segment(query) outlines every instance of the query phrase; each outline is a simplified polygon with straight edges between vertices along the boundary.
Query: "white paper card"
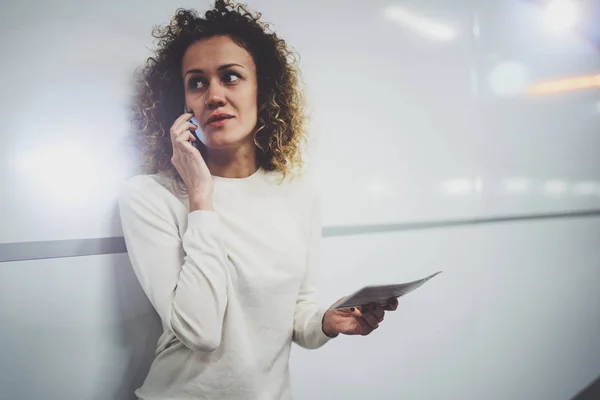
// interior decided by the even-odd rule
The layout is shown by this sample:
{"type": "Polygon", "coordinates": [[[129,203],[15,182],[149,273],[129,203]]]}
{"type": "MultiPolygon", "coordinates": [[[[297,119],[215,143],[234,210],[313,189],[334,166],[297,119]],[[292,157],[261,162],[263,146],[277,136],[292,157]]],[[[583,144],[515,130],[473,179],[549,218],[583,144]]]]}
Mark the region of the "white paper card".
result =
{"type": "Polygon", "coordinates": [[[346,297],[341,299],[329,308],[332,309],[341,309],[348,308],[375,303],[385,306],[390,298],[398,298],[416,289],[435,276],[441,273],[441,270],[425,278],[411,282],[399,284],[385,285],[372,285],[366,286],[346,297]]]}

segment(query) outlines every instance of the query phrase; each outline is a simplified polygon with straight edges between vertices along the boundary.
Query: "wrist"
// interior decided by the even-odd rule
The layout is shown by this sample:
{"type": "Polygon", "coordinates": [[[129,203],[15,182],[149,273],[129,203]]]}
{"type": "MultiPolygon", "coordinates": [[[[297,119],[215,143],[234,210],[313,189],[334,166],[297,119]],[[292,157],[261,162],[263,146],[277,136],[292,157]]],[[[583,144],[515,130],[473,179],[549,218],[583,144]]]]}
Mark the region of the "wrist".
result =
{"type": "Polygon", "coordinates": [[[338,336],[339,334],[340,333],[334,331],[327,323],[327,316],[329,311],[326,311],[323,316],[322,321],[322,331],[325,335],[326,336],[330,338],[334,338],[338,336]]]}
{"type": "Polygon", "coordinates": [[[213,211],[214,209],[213,205],[212,196],[204,194],[190,194],[189,199],[189,211],[191,212],[199,210],[204,210],[213,211]]]}

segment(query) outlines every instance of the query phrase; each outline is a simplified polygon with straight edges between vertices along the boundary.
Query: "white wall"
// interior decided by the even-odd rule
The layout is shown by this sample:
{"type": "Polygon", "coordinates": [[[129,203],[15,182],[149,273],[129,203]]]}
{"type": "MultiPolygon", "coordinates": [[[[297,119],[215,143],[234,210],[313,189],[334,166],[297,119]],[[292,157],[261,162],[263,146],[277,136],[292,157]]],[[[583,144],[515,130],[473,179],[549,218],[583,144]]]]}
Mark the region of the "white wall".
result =
{"type": "Polygon", "coordinates": [[[600,297],[597,286],[600,281],[600,218],[593,219],[504,224],[482,227],[470,226],[431,231],[414,231],[327,239],[320,278],[322,298],[326,304],[365,282],[381,281],[383,276],[399,281],[420,276],[439,268],[445,271],[417,291],[404,298],[395,314],[388,314],[381,328],[366,338],[345,337],[316,352],[307,352],[296,349],[292,356],[296,391],[301,399],[494,399],[568,399],[600,375],[600,314],[597,307],[600,297]]]}
{"type": "MultiPolygon", "coordinates": [[[[552,79],[600,74],[599,35],[550,30],[534,1],[453,0],[342,2],[278,2],[250,1],[299,52],[313,112],[312,130],[317,139],[316,161],[321,173],[326,236],[320,272],[320,299],[327,305],[363,284],[411,280],[441,269],[444,273],[405,299],[380,330],[365,338],[343,337],[314,352],[293,348],[293,383],[298,399],[330,398],[427,399],[568,399],[600,375],[600,292],[596,288],[600,278],[600,88],[549,95],[528,95],[530,85],[552,79]],[[367,224],[382,228],[397,223],[400,231],[344,236],[336,235],[367,224]],[[449,222],[458,226],[414,230],[409,224],[449,222]],[[587,218],[548,218],[587,210],[587,218]],[[511,222],[512,217],[542,217],[511,222]],[[494,218],[509,220],[490,224],[494,218]]],[[[33,255],[47,241],[118,237],[121,233],[115,202],[120,182],[134,172],[136,161],[124,144],[127,130],[126,109],[132,71],[147,55],[152,25],[165,22],[178,6],[206,7],[208,2],[182,4],[172,1],[88,3],[62,1],[2,4],[1,8],[0,108],[3,112],[0,128],[0,253],[24,245],[33,255]]],[[[134,277],[125,254],[0,262],[0,399],[128,399],[142,381],[155,346],[159,323],[134,277]]],[[[593,22],[600,33],[600,17],[593,22]]],[[[597,0],[585,3],[600,8],[597,0]]]]}

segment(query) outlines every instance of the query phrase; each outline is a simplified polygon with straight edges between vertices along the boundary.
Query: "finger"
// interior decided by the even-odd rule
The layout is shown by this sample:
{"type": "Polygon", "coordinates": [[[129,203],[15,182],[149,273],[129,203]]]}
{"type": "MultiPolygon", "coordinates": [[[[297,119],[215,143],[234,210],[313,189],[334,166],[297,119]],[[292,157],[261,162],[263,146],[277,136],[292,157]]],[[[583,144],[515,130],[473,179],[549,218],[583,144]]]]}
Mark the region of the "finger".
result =
{"type": "Polygon", "coordinates": [[[359,325],[359,330],[360,330],[359,334],[365,336],[371,333],[375,328],[374,328],[362,317],[360,317],[356,319],[359,325]]]}
{"type": "Polygon", "coordinates": [[[356,316],[361,316],[360,312],[354,307],[350,307],[352,308],[345,308],[336,310],[338,311],[356,316]]]}
{"type": "Polygon", "coordinates": [[[189,134],[193,137],[191,130],[197,130],[198,126],[188,121],[189,122],[182,123],[178,125],[174,125],[171,130],[171,138],[174,140],[183,135],[189,134]]]}
{"type": "Polygon", "coordinates": [[[372,313],[380,323],[383,320],[385,312],[384,308],[379,305],[375,303],[371,303],[369,304],[360,308],[364,315],[364,313],[372,313]]]}
{"type": "Polygon", "coordinates": [[[348,308],[337,310],[340,311],[345,312],[350,314],[358,318],[361,317],[362,317],[362,315],[360,311],[360,307],[350,307],[352,308],[348,308]]]}
{"type": "Polygon", "coordinates": [[[182,132],[179,136],[175,137],[173,141],[175,143],[179,142],[182,143],[186,143],[192,141],[192,142],[197,140],[196,139],[192,133],[188,130],[182,132]]]}
{"type": "Polygon", "coordinates": [[[378,327],[380,322],[376,316],[370,312],[366,311],[361,311],[362,315],[362,317],[368,324],[370,326],[374,329],[378,327]]]}
{"type": "Polygon", "coordinates": [[[171,126],[170,131],[170,136],[172,140],[174,140],[179,136],[185,132],[186,130],[193,129],[197,129],[197,128],[194,124],[189,121],[184,120],[182,121],[176,122],[171,126]]]}
{"type": "Polygon", "coordinates": [[[394,311],[397,309],[398,305],[398,299],[396,298],[390,298],[387,303],[383,308],[387,311],[394,311]]]}
{"type": "Polygon", "coordinates": [[[375,315],[375,316],[380,322],[383,320],[385,313],[385,311],[383,307],[377,304],[373,304],[370,308],[370,312],[375,315]]]}
{"type": "Polygon", "coordinates": [[[189,113],[185,113],[179,116],[174,122],[172,126],[177,126],[186,121],[188,121],[195,115],[191,112],[189,113]]]}
{"type": "Polygon", "coordinates": [[[196,139],[192,133],[188,129],[177,136],[172,138],[173,152],[175,155],[179,149],[179,151],[187,152],[191,152],[194,147],[190,142],[196,141],[196,139]]]}
{"type": "Polygon", "coordinates": [[[190,142],[188,137],[182,135],[174,141],[174,148],[175,146],[174,153],[179,151],[179,155],[186,157],[193,156],[197,153],[200,154],[190,142]]]}

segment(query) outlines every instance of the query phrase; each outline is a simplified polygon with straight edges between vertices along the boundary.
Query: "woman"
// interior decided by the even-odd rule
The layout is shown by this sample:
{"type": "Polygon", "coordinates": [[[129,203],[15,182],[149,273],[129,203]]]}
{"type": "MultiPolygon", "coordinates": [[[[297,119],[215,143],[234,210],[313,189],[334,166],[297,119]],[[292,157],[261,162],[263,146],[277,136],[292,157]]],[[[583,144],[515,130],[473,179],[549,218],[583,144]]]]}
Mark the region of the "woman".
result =
{"type": "MultiPolygon", "coordinates": [[[[154,31],[159,43],[155,56],[149,59],[141,75],[136,118],[139,140],[149,174],[130,178],[120,199],[121,218],[129,256],[141,286],[161,318],[164,331],[159,340],[156,356],[145,382],[135,393],[142,399],[291,399],[288,364],[291,341],[305,348],[318,348],[339,334],[367,335],[382,322],[385,309],[375,305],[354,310],[337,311],[321,309],[316,302],[314,271],[321,230],[316,188],[301,166],[301,148],[305,138],[303,107],[294,60],[285,42],[267,31],[266,25],[242,6],[219,1],[202,18],[192,10],[179,10],[168,26],[154,31]]],[[[398,305],[394,298],[386,309],[392,310],[398,305]]]]}

